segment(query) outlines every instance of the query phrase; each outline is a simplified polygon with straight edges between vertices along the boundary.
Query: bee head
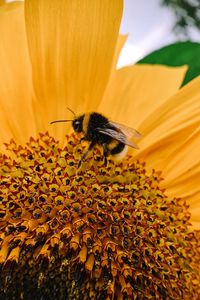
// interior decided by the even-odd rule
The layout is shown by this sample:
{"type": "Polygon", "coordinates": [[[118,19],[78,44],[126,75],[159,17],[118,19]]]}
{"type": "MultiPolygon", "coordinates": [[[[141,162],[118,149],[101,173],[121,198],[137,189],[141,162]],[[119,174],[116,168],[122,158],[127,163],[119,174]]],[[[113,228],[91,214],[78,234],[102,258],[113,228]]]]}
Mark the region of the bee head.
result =
{"type": "Polygon", "coordinates": [[[83,114],[82,116],[75,118],[72,122],[72,126],[75,132],[82,132],[83,130],[83,114]]]}

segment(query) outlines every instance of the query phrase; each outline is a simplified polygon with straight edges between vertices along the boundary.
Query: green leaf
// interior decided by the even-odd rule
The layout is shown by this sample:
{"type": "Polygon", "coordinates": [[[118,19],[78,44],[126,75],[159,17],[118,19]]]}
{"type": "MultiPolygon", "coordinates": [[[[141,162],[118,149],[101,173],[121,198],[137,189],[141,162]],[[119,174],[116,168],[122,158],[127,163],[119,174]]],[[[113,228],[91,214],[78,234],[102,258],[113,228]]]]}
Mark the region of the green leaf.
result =
{"type": "Polygon", "coordinates": [[[167,46],[153,52],[138,62],[138,63],[143,64],[162,64],[170,66],[178,66],[185,65],[185,63],[189,67],[182,85],[184,85],[199,75],[200,75],[200,44],[188,41],[186,42],[180,42],[173,44],[167,46]]]}

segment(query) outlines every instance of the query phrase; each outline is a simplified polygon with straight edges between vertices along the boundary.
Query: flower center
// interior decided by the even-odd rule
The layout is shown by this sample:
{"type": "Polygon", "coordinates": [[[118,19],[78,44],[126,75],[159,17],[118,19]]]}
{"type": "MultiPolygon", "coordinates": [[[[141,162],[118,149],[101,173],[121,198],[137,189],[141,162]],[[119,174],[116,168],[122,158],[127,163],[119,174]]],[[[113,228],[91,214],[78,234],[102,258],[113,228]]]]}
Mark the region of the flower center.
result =
{"type": "Polygon", "coordinates": [[[13,141],[6,147],[14,153],[15,159],[1,154],[0,175],[1,179],[0,202],[0,281],[0,298],[21,299],[45,299],[196,299],[200,296],[198,267],[200,255],[199,233],[188,230],[190,216],[187,205],[179,199],[169,199],[159,185],[161,179],[160,173],[153,170],[151,174],[147,174],[144,163],[136,162],[129,156],[120,163],[116,163],[109,159],[106,167],[101,148],[96,148],[88,153],[85,161],[78,167],[81,156],[87,144],[78,143],[78,138],[74,135],[68,136],[66,146],[62,149],[55,140],[47,134],[40,134],[38,139],[31,138],[25,147],[17,146],[13,141]]]}

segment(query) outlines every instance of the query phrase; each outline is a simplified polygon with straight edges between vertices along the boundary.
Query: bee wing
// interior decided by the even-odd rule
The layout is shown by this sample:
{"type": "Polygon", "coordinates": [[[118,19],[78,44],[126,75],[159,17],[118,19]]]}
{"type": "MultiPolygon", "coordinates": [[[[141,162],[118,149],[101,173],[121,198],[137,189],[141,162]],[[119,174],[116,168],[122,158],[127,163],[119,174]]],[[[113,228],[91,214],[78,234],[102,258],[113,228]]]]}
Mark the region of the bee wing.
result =
{"type": "Polygon", "coordinates": [[[132,137],[139,138],[141,137],[141,134],[136,130],[123,124],[117,123],[118,122],[109,121],[109,124],[113,125],[115,127],[119,130],[129,139],[134,138],[132,137]]]}
{"type": "Polygon", "coordinates": [[[98,132],[102,133],[113,138],[114,139],[127,145],[133,148],[139,149],[138,148],[138,146],[133,142],[126,138],[128,137],[122,132],[121,131],[109,128],[97,128],[98,132]]]}

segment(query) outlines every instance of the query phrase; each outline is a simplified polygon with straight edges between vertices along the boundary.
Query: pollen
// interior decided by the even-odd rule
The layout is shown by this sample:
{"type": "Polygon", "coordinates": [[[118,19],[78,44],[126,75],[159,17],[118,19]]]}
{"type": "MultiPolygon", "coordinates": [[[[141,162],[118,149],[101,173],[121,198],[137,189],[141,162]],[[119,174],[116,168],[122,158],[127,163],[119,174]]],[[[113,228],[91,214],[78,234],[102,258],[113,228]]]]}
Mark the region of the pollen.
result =
{"type": "Polygon", "coordinates": [[[149,174],[145,169],[145,163],[133,160],[129,155],[121,162],[115,162],[110,158],[105,166],[102,149],[98,147],[89,152],[85,160],[79,164],[82,153],[86,150],[87,145],[80,143],[78,137],[74,134],[66,137],[66,144],[63,148],[46,132],[35,139],[31,138],[25,146],[19,146],[13,140],[6,145],[10,155],[0,154],[0,161],[0,299],[68,299],[72,300],[93,299],[105,300],[154,299],[200,299],[200,277],[199,273],[200,249],[200,232],[191,230],[189,207],[180,199],[167,197],[167,192],[160,188],[161,173],[154,170],[149,174]]]}

